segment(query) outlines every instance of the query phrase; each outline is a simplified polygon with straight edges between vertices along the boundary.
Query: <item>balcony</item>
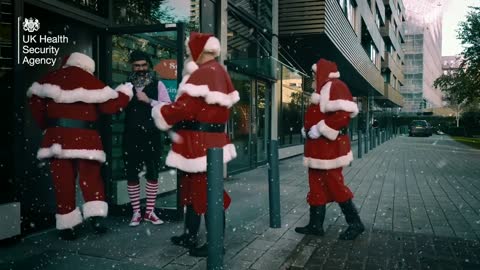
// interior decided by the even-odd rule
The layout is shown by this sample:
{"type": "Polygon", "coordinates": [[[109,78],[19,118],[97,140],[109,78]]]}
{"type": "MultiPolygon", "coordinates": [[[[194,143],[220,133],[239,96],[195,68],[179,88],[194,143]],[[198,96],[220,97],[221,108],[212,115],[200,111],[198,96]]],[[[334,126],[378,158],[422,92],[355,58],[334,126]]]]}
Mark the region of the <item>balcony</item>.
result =
{"type": "Polygon", "coordinates": [[[389,107],[403,107],[404,105],[404,100],[403,96],[388,83],[384,83],[384,96],[376,98],[378,99],[376,100],[382,101],[384,106],[389,107]]]}
{"type": "Polygon", "coordinates": [[[386,52],[385,53],[384,59],[382,62],[382,72],[386,69],[391,71],[392,75],[393,73],[397,79],[403,84],[405,79],[404,74],[402,68],[402,66],[397,63],[392,57],[390,53],[386,52]]]}
{"type": "Polygon", "coordinates": [[[384,39],[390,41],[394,47],[397,52],[399,53],[401,58],[404,59],[404,55],[399,39],[396,34],[393,28],[392,24],[390,20],[387,20],[384,27],[380,27],[380,33],[384,39]]]}

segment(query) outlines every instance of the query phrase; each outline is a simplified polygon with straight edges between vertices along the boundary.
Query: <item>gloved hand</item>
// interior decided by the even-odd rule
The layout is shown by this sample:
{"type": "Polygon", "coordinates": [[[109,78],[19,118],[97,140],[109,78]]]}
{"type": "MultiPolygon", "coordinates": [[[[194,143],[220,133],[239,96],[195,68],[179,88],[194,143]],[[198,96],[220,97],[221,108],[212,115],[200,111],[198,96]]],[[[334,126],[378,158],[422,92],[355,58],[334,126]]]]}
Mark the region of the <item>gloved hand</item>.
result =
{"type": "Polygon", "coordinates": [[[321,135],[316,125],[315,125],[311,127],[308,133],[309,138],[314,139],[316,139],[320,137],[321,135]]]}

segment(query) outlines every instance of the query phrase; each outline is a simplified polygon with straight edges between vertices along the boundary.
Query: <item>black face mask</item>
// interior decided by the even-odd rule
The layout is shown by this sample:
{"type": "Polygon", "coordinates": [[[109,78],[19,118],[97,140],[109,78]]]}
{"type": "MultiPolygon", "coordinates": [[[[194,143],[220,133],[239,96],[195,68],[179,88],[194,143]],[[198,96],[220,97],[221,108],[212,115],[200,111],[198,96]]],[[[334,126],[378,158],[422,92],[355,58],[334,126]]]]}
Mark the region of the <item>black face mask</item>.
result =
{"type": "Polygon", "coordinates": [[[152,82],[153,76],[153,74],[149,71],[137,71],[132,73],[131,73],[128,79],[133,84],[135,88],[140,88],[144,87],[152,82]]]}

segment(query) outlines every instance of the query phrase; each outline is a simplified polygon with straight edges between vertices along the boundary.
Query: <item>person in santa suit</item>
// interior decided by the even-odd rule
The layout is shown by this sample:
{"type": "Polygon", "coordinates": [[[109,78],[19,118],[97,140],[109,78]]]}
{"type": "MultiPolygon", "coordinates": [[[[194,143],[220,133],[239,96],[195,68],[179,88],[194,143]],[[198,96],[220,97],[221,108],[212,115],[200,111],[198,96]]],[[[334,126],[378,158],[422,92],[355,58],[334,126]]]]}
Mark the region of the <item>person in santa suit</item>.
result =
{"type": "Polygon", "coordinates": [[[306,139],[304,150],[304,165],[308,167],[309,189],[307,201],[310,206],[310,220],[306,226],[295,228],[296,233],[316,235],[324,235],[323,224],[325,216],[326,204],[330,202],[338,202],[349,226],[345,231],[340,234],[339,239],[344,240],[353,240],[364,231],[364,227],[352,200],[354,195],[345,184],[341,168],[350,164],[353,158],[347,129],[351,118],[355,117],[359,111],[346,84],[339,79],[340,74],[335,63],[321,58],[312,68],[316,79],[313,83],[314,92],[311,97],[311,103],[305,114],[302,134],[306,139]]]}
{"type": "Polygon", "coordinates": [[[108,205],[105,201],[104,186],[101,175],[101,165],[106,159],[96,122],[101,114],[114,114],[126,107],[133,95],[131,84],[122,84],[114,90],[99,80],[93,75],[95,68],[95,62],[88,56],[82,53],[74,52],[64,58],[61,68],[47,74],[37,82],[33,83],[27,92],[31,111],[35,120],[44,133],[40,148],[37,153],[37,159],[49,159],[51,174],[55,190],[57,211],[56,218],[56,227],[63,239],[72,239],[76,238],[75,226],[79,225],[84,219],[88,219],[96,233],[102,233],[106,231],[103,219],[108,214],[108,205]],[[75,194],[75,183],[77,175],[84,199],[83,214],[76,205],[75,194]]]}
{"type": "MultiPolygon", "coordinates": [[[[189,248],[192,256],[207,257],[207,243],[197,248],[197,236],[200,224],[201,215],[207,214],[207,148],[223,148],[223,162],[226,163],[235,158],[236,154],[235,146],[229,140],[225,127],[230,115],[230,108],[239,101],[239,94],[234,88],[230,78],[224,67],[219,64],[215,59],[220,53],[220,44],[217,38],[209,34],[192,32],[187,45],[187,50],[191,58],[187,62],[183,71],[184,77],[179,87],[176,100],[171,104],[160,104],[153,108],[152,113],[156,126],[162,130],[174,129],[176,133],[172,147],[166,159],[167,165],[178,169],[180,177],[180,188],[181,204],[187,207],[185,219],[185,233],[170,239],[175,244],[189,248]]],[[[229,195],[224,190],[224,209],[227,209],[231,202],[229,195]]],[[[225,213],[224,216],[224,230],[225,228],[225,213]]]]}
{"type": "Polygon", "coordinates": [[[166,87],[161,81],[157,80],[151,71],[152,63],[149,56],[145,52],[139,51],[133,51],[130,55],[129,61],[132,66],[132,72],[127,80],[133,84],[135,95],[130,103],[125,110],[125,119],[123,137],[123,156],[127,178],[128,192],[133,211],[132,219],[129,224],[131,226],[138,226],[142,220],[149,222],[155,225],[159,225],[164,223],[155,213],[154,209],[158,188],[158,177],[161,164],[162,148],[161,131],[155,127],[151,114],[151,109],[159,102],[171,103],[166,87]],[[145,177],[146,179],[146,209],[143,218],[140,211],[140,186],[139,175],[143,170],[144,164],[146,169],[145,177]]]}

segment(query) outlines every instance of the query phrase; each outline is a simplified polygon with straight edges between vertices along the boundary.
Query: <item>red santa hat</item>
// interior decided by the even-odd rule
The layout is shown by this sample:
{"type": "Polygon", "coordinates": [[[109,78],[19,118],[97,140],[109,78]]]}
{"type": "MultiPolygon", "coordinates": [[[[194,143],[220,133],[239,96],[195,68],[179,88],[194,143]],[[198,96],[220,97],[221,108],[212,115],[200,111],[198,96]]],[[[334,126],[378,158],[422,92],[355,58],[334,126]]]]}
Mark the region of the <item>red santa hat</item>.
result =
{"type": "Polygon", "coordinates": [[[189,59],[185,65],[185,69],[184,73],[189,74],[193,73],[197,68],[198,70],[198,65],[195,63],[203,52],[207,52],[212,53],[216,57],[220,55],[220,51],[221,49],[219,40],[211,34],[206,33],[192,32],[187,40],[187,53],[190,55],[191,59],[189,59]]]}
{"type": "Polygon", "coordinates": [[[346,84],[337,82],[332,89],[332,83],[330,80],[339,78],[340,76],[336,63],[322,58],[317,61],[318,62],[311,67],[314,72],[316,81],[315,90],[311,97],[311,103],[320,105],[320,110],[325,113],[339,111],[339,110],[346,111],[351,113],[351,117],[355,117],[359,112],[357,104],[353,100],[353,98],[346,84]]]}
{"type": "Polygon", "coordinates": [[[316,84],[316,85],[315,89],[317,93],[320,93],[321,87],[330,79],[337,78],[341,77],[337,67],[336,63],[333,62],[322,58],[317,61],[317,63],[313,64],[312,69],[315,74],[316,84]]]}
{"type": "Polygon", "coordinates": [[[63,68],[67,67],[74,66],[78,67],[90,73],[91,74],[93,74],[95,70],[95,64],[94,60],[85,54],[77,52],[75,52],[65,56],[62,61],[62,66],[63,68]]]}

